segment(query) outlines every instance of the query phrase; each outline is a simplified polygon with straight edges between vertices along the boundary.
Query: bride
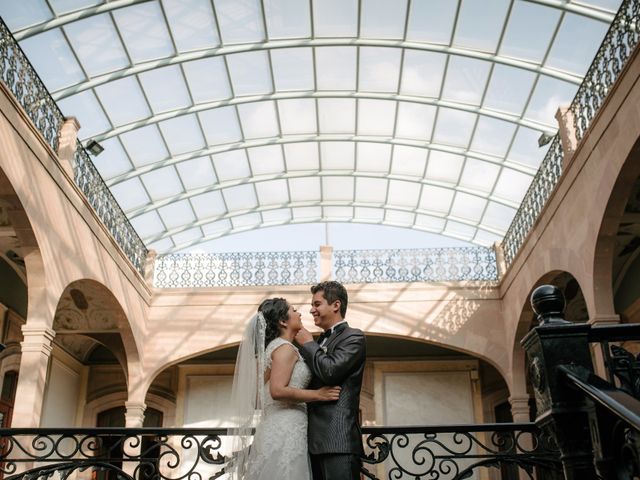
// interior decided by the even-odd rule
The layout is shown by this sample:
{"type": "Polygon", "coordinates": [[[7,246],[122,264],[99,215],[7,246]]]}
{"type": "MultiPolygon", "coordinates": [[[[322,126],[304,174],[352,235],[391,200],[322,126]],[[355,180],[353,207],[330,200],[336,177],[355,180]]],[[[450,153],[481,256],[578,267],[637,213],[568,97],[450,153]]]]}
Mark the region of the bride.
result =
{"type": "Polygon", "coordinates": [[[249,480],[271,479],[292,480],[311,480],[311,474],[307,448],[307,421],[306,402],[327,401],[337,401],[341,387],[324,387],[317,390],[306,390],[312,375],[292,341],[302,327],[301,314],[283,298],[273,298],[262,301],[257,313],[250,321],[239,348],[232,392],[233,421],[237,426],[228,432],[234,436],[234,459],[230,462],[231,478],[249,480]],[[252,432],[255,427],[255,434],[251,445],[252,432]]]}

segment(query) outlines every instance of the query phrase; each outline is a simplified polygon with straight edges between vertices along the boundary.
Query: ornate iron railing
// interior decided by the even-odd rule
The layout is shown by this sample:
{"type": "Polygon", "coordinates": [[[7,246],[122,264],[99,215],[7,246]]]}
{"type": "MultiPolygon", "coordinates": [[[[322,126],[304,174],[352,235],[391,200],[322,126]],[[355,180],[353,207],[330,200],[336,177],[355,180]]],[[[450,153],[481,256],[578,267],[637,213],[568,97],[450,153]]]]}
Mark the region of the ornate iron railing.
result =
{"type": "Polygon", "coordinates": [[[346,283],[397,282],[461,281],[471,280],[486,281],[497,280],[497,267],[495,251],[491,248],[479,247],[389,250],[334,250],[334,275],[337,280],[346,283]]]}
{"type": "Polygon", "coordinates": [[[137,271],[144,275],[145,262],[148,250],[131,224],[102,178],[83,146],[78,141],[74,161],[74,180],[89,202],[98,216],[137,271]]]}
{"type": "Polygon", "coordinates": [[[53,99],[42,81],[33,68],[31,64],[6,25],[0,17],[0,78],[11,91],[17,100],[53,150],[57,152],[59,132],[64,120],[64,116],[53,99]]]}
{"type": "Polygon", "coordinates": [[[561,143],[557,134],[531,183],[513,220],[502,241],[502,245],[506,265],[510,266],[536,221],[561,176],[563,156],[561,143]]]}
{"type": "Polygon", "coordinates": [[[311,284],[318,282],[318,252],[308,251],[298,252],[255,252],[204,254],[175,254],[159,255],[156,259],[154,271],[154,285],[159,288],[184,288],[238,286],[285,285],[311,284]]]}
{"type": "Polygon", "coordinates": [[[640,0],[625,0],[619,9],[605,37],[601,46],[587,72],[570,107],[573,114],[576,138],[579,142],[583,138],[593,119],[602,105],[611,87],[615,83],[628,59],[640,40],[640,0]]]}
{"type": "MultiPolygon", "coordinates": [[[[89,471],[91,478],[105,479],[114,478],[133,480],[211,480],[224,477],[233,442],[224,429],[95,428],[91,429],[50,429],[0,429],[0,471],[5,479],[45,480],[58,474],[63,480],[74,472],[89,471]]],[[[544,479],[552,478],[559,466],[558,450],[533,424],[489,424],[434,427],[363,427],[363,442],[365,449],[362,472],[369,479],[436,478],[441,480],[471,478],[482,469],[501,469],[510,478],[516,478],[520,469],[533,480],[534,471],[547,473],[544,479]]]]}
{"type": "MultiPolygon", "coordinates": [[[[10,90],[53,150],[57,152],[60,130],[65,119],[62,113],[4,22],[0,19],[0,77],[10,90]]],[[[136,269],[142,274],[147,250],[101,177],[82,145],[78,142],[74,162],[74,180],[111,234],[136,269]]]]}

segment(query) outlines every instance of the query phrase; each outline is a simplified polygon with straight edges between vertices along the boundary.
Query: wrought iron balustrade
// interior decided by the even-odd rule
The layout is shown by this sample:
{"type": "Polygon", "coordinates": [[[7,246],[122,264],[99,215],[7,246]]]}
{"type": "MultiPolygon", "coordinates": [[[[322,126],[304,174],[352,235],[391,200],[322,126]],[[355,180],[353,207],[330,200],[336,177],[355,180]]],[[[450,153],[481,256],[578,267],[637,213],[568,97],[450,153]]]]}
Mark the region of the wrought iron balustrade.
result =
{"type": "MultiPolygon", "coordinates": [[[[233,442],[224,429],[150,428],[126,429],[122,428],[62,429],[0,429],[0,472],[6,479],[44,480],[59,475],[63,480],[78,471],[87,478],[134,480],[208,480],[228,478],[226,471],[233,442]]],[[[502,469],[503,479],[517,478],[519,469],[532,480],[534,470],[547,475],[545,479],[555,478],[559,463],[557,450],[547,437],[530,424],[488,424],[484,425],[386,427],[363,427],[364,451],[362,474],[369,479],[436,478],[443,480],[477,478],[481,469],[502,469]]]]}
{"type": "Polygon", "coordinates": [[[497,267],[495,251],[491,248],[478,247],[381,250],[338,250],[333,252],[334,260],[333,270],[337,280],[346,283],[399,282],[462,281],[488,281],[497,280],[497,267]]]}
{"type": "Polygon", "coordinates": [[[158,288],[186,288],[236,286],[286,285],[312,284],[318,282],[318,252],[310,251],[298,252],[254,252],[203,254],[175,254],[159,255],[156,259],[154,271],[154,285],[158,288]]]}

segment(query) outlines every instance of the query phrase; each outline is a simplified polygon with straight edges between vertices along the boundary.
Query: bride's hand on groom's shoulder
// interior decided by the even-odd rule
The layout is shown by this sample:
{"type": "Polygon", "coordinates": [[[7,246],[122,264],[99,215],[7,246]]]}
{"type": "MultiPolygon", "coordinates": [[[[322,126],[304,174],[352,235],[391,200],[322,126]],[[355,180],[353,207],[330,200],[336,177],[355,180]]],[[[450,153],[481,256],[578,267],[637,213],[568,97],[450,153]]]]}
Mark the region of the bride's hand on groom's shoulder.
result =
{"type": "Polygon", "coordinates": [[[339,399],[339,395],[342,387],[336,386],[324,386],[315,391],[318,393],[318,401],[335,401],[339,399]]]}
{"type": "Polygon", "coordinates": [[[313,337],[312,335],[306,328],[302,327],[298,332],[295,337],[295,340],[298,344],[303,345],[306,343],[313,341],[313,337]]]}

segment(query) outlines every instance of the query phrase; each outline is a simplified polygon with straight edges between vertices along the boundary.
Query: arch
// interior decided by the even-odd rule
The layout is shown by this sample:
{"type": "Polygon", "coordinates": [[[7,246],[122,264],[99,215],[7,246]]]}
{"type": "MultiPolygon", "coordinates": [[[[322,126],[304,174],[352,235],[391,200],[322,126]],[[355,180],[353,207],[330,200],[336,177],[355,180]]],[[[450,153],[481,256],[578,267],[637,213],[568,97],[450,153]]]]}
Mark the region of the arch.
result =
{"type": "Polygon", "coordinates": [[[595,244],[593,264],[593,300],[596,317],[616,319],[620,312],[616,311],[614,303],[614,263],[617,252],[616,245],[618,236],[621,231],[621,225],[626,221],[633,223],[640,223],[633,213],[625,210],[640,179],[640,139],[637,139],[619,171],[615,182],[612,187],[603,215],[595,244]]]}
{"type": "Polygon", "coordinates": [[[137,344],[129,321],[124,310],[115,296],[108,288],[98,281],[91,279],[80,279],[72,282],[65,287],[58,301],[53,322],[53,328],[56,332],[56,342],[66,345],[68,349],[75,345],[75,352],[84,360],[89,355],[96,343],[102,344],[112,352],[123,369],[128,387],[132,378],[137,378],[140,367],[140,358],[137,344]],[[85,340],[79,340],[77,336],[82,336],[85,340]]]}

